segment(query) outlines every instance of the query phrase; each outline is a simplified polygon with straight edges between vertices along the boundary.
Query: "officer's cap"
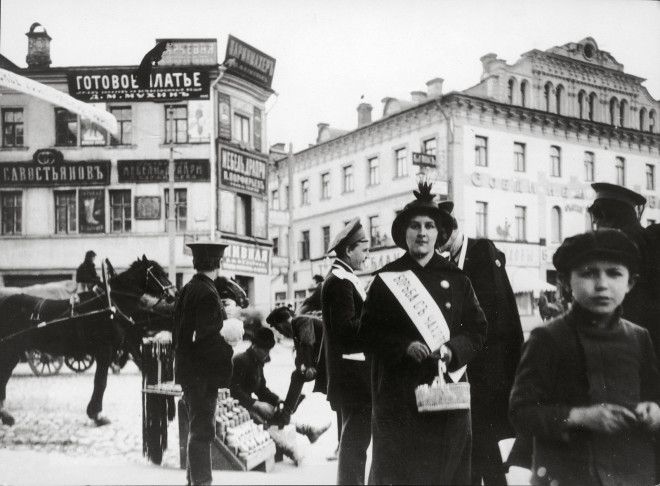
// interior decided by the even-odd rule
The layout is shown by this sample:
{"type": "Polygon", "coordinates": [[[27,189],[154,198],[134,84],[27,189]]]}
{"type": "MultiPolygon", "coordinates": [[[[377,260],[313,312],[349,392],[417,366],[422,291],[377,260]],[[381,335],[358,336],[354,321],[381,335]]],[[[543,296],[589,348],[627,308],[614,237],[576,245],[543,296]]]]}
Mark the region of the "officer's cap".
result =
{"type": "Polygon", "coordinates": [[[353,244],[359,242],[364,242],[368,241],[366,235],[358,217],[356,217],[347,223],[345,227],[339,232],[328,248],[328,253],[341,247],[348,247],[353,244]]]}
{"type": "Polygon", "coordinates": [[[630,273],[636,273],[639,266],[639,252],[635,243],[620,230],[608,228],[580,234],[567,238],[553,255],[553,263],[558,272],[568,274],[577,266],[595,260],[603,260],[623,264],[629,269],[630,273]]]}
{"type": "Polygon", "coordinates": [[[645,197],[640,194],[625,187],[605,182],[599,182],[591,184],[591,186],[596,193],[595,200],[603,199],[614,200],[628,204],[634,207],[646,204],[647,201],[645,197]]]}
{"type": "Polygon", "coordinates": [[[187,243],[187,245],[191,250],[193,254],[193,258],[207,258],[211,259],[216,258],[222,258],[224,251],[228,245],[223,243],[215,242],[194,242],[190,243],[187,243]]]}

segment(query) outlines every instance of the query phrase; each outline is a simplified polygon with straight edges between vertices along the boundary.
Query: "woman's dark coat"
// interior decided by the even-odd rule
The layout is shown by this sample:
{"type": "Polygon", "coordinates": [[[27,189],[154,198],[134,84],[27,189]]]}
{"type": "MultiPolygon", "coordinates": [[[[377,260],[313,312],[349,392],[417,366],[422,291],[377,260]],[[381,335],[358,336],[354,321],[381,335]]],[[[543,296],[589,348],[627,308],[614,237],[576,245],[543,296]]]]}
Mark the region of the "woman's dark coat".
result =
{"type": "MultiPolygon", "coordinates": [[[[381,278],[376,276],[369,290],[361,319],[360,338],[373,356],[371,380],[373,403],[372,421],[373,451],[371,481],[377,484],[466,484],[470,482],[470,468],[471,424],[469,410],[433,413],[418,413],[414,390],[419,384],[431,382],[437,373],[437,361],[430,358],[419,364],[406,355],[407,348],[412,341],[424,341],[417,329],[381,278]]],[[[471,361],[481,348],[486,336],[487,324],[469,280],[462,271],[439,255],[434,255],[426,266],[422,268],[408,253],[382,268],[378,273],[412,270],[441,309],[450,329],[450,340],[445,344],[452,350],[453,358],[449,367],[451,372],[471,361]]]]}

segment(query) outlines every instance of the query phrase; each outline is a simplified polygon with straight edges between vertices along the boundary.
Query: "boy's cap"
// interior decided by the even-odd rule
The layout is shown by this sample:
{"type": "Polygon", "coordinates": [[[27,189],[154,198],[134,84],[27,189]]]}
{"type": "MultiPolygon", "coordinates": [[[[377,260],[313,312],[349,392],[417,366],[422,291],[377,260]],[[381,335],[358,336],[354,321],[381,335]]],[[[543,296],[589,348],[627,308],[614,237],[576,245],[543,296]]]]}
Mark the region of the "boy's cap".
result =
{"type": "Polygon", "coordinates": [[[580,234],[566,239],[553,255],[553,263],[558,272],[567,274],[577,266],[584,263],[598,259],[620,263],[626,266],[631,273],[636,273],[639,265],[639,251],[635,243],[621,231],[608,228],[580,234]]]}
{"type": "Polygon", "coordinates": [[[356,217],[347,223],[340,233],[335,238],[329,246],[327,251],[328,253],[340,247],[347,247],[360,241],[366,242],[367,241],[366,235],[358,217],[356,217]]]}
{"type": "Polygon", "coordinates": [[[260,348],[267,350],[271,350],[275,344],[275,340],[273,331],[267,328],[263,327],[257,330],[254,337],[252,341],[254,345],[260,348]]]}
{"type": "Polygon", "coordinates": [[[286,320],[293,315],[290,310],[286,307],[277,307],[267,316],[266,321],[269,325],[274,325],[282,322],[286,320]]]}

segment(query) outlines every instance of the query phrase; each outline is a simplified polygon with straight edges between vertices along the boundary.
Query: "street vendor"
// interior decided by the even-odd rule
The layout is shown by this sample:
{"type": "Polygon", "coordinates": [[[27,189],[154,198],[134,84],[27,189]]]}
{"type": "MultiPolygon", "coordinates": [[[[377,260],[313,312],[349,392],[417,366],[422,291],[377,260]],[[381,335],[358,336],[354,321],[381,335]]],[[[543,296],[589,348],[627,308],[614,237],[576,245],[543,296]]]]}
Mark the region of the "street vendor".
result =
{"type": "Polygon", "coordinates": [[[420,183],[415,199],[404,207],[394,220],[391,232],[395,244],[406,251],[403,256],[380,269],[369,289],[361,318],[360,337],[373,355],[371,379],[373,406],[372,420],[373,452],[370,480],[371,484],[470,484],[471,421],[469,409],[438,412],[418,412],[415,391],[418,385],[431,383],[439,369],[438,361],[443,359],[452,378],[445,378],[447,382],[468,380],[463,368],[476,356],[486,339],[487,323],[468,278],[463,272],[434,251],[440,246],[439,231],[443,228],[451,230],[452,219],[434,203],[430,184],[420,183]],[[430,335],[425,328],[427,321],[436,324],[436,330],[442,331],[442,339],[435,339],[431,348],[422,335],[430,335]],[[412,298],[416,309],[425,311],[433,321],[419,319],[416,311],[411,312],[408,304],[412,298]]]}
{"type": "Polygon", "coordinates": [[[212,484],[211,456],[211,444],[215,437],[215,414],[218,388],[229,388],[232,371],[232,347],[220,336],[225,315],[218,291],[213,281],[216,276],[226,244],[210,243],[188,243],[193,255],[193,266],[197,272],[179,293],[174,311],[173,344],[175,352],[175,379],[181,386],[190,426],[187,449],[187,484],[212,484]]]}

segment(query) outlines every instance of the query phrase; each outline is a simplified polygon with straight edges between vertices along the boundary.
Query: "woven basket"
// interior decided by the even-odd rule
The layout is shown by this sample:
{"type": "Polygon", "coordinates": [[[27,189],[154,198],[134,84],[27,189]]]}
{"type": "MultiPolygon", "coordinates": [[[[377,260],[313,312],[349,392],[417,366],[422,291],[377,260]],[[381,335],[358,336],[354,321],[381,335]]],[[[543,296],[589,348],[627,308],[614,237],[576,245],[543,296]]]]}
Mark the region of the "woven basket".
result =
{"type": "Polygon", "coordinates": [[[470,392],[470,385],[468,382],[448,383],[444,380],[445,365],[442,360],[438,361],[439,373],[431,385],[421,385],[417,387],[415,391],[417,407],[419,412],[433,412],[469,409],[471,397],[470,392]]]}

